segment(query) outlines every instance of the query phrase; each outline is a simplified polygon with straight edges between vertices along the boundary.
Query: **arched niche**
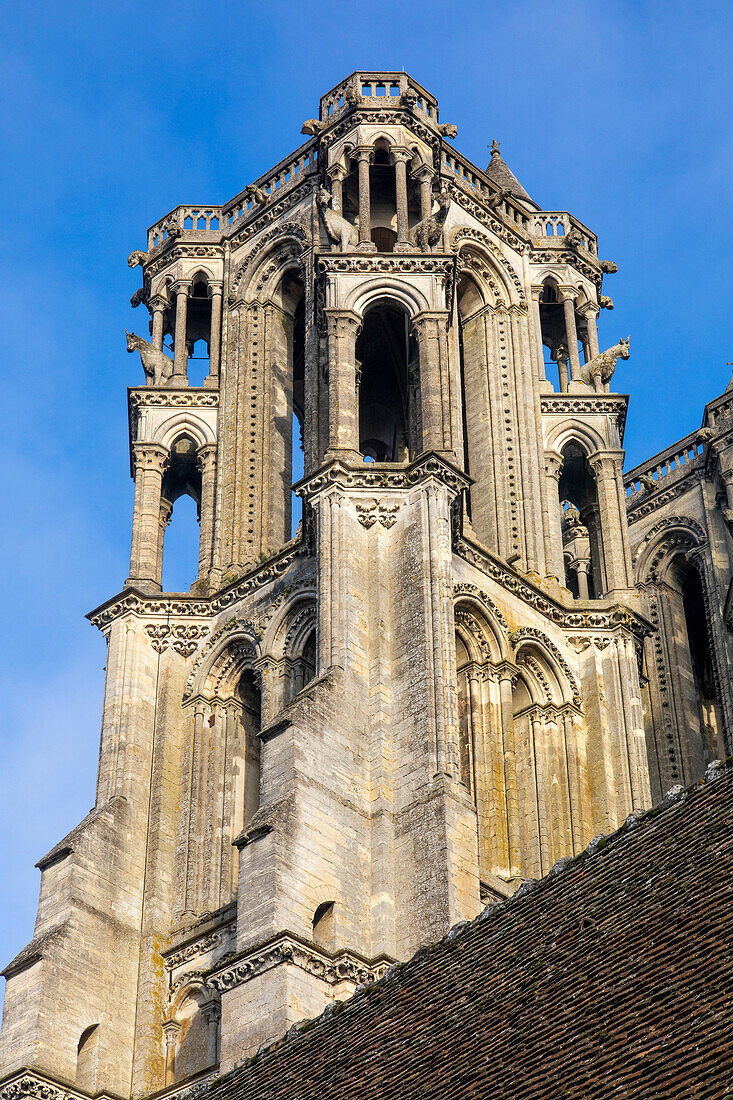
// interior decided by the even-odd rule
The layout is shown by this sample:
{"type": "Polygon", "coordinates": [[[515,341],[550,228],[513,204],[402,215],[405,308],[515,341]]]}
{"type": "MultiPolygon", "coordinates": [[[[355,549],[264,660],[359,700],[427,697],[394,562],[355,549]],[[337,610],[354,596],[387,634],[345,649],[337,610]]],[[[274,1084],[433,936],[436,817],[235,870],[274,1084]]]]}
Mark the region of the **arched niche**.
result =
{"type": "Polygon", "coordinates": [[[166,1085],[180,1084],[216,1066],[219,1058],[220,1004],[218,994],[201,978],[195,977],[184,983],[175,996],[168,1019],[163,1026],[166,1049],[166,1085]]]}
{"type": "Polygon", "coordinates": [[[596,482],[588,462],[588,451],[577,439],[569,438],[561,447],[562,466],[557,491],[557,500],[550,503],[555,510],[555,523],[559,517],[565,571],[563,579],[577,598],[592,599],[600,597],[605,589],[604,545],[596,482]]]}
{"type": "Polygon", "coordinates": [[[359,449],[367,461],[386,462],[407,462],[421,450],[421,430],[419,376],[416,341],[410,330],[410,318],[405,308],[390,298],[381,298],[371,303],[364,314],[362,326],[356,342],[356,351],[358,386],[359,449]]]}
{"type": "Polygon", "coordinates": [[[558,859],[574,855],[583,846],[585,810],[588,800],[587,780],[583,754],[577,748],[583,743],[584,731],[577,698],[577,689],[551,646],[540,638],[529,637],[518,642],[515,657],[517,674],[512,693],[513,740],[515,747],[521,857],[524,876],[538,877],[546,874],[558,859]]]}
{"type": "Polygon", "coordinates": [[[642,671],[642,696],[652,792],[657,799],[676,783],[689,784],[700,778],[709,762],[728,754],[723,685],[720,669],[726,667],[725,653],[721,653],[712,622],[711,586],[706,565],[708,551],[706,535],[696,522],[686,517],[669,517],[649,533],[637,556],[637,582],[640,586],[643,611],[658,631],[645,641],[642,671]]]}
{"type": "Polygon", "coordinates": [[[500,673],[507,650],[505,622],[488,599],[466,593],[458,596],[454,610],[458,714],[458,759],[460,780],[476,805],[480,878],[483,884],[488,884],[494,876],[507,880],[513,876],[509,840],[509,818],[507,777],[504,762],[505,751],[500,673]]]}

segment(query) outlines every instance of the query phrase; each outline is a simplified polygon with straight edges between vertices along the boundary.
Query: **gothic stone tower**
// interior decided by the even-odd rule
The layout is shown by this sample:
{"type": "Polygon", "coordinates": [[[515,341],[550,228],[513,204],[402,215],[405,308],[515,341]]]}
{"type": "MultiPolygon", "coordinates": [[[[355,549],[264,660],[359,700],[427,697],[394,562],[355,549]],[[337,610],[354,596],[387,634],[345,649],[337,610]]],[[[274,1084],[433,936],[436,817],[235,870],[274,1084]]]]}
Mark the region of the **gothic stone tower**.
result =
{"type": "Polygon", "coordinates": [[[599,356],[596,328],[604,270],[593,233],[567,212],[543,212],[516,181],[496,147],[484,172],[456,152],[433,96],[404,73],[354,73],[323,97],[304,144],[225,206],[178,207],[149,230],[147,250],[129,257],[144,279],[132,302],[151,311],[150,341],[129,334],[127,347],[140,350],[147,384],[129,391],[134,501],[130,574],[121,591],[89,616],[107,638],[108,654],[96,807],[41,863],[41,892],[34,940],[9,966],[0,1059],[4,1074],[62,1083],[75,1095],[142,1096],[223,1070],[446,931],[494,896],[505,895],[651,802],[639,674],[641,644],[651,629],[633,582],[622,468],[626,397],[609,391],[615,360],[629,355],[625,341],[599,356]],[[175,500],[184,493],[198,502],[201,528],[198,580],[186,594],[160,590],[164,534],[175,500]],[[303,523],[290,537],[294,416],[304,440],[303,523]],[[191,348],[204,340],[210,365],[202,386],[189,385],[191,348]]]}

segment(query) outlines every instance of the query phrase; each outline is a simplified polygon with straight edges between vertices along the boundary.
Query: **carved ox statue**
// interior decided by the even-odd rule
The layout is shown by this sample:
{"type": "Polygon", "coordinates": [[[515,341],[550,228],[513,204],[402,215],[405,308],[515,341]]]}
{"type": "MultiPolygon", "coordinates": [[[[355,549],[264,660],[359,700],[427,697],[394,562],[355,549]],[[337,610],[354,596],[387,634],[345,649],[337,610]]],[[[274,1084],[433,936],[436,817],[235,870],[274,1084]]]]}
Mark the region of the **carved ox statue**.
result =
{"type": "Polygon", "coordinates": [[[174,372],[174,362],[170,357],[139,336],[125,330],[127,339],[127,352],[131,353],[137,350],[140,354],[147,385],[164,386],[168,384],[174,372]]]}
{"type": "Polygon", "coordinates": [[[588,385],[592,385],[597,392],[601,392],[604,385],[608,384],[613,376],[618,358],[627,360],[630,355],[630,337],[627,337],[612,347],[597,356],[582,366],[579,376],[579,380],[588,385]]]}
{"type": "Polygon", "coordinates": [[[320,187],[317,196],[317,201],[330,240],[336,243],[340,243],[341,251],[346,252],[356,247],[359,239],[359,218],[355,218],[355,224],[351,223],[338,212],[331,207],[332,196],[326,188],[320,187]]]}

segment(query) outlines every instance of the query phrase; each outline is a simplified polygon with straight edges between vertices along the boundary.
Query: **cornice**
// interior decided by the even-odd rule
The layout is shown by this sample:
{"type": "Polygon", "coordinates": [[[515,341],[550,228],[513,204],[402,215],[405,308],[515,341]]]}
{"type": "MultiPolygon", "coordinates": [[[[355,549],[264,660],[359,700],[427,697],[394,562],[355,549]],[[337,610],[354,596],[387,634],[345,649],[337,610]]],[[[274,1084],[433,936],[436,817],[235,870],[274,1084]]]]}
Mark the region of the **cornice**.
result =
{"type": "Polygon", "coordinates": [[[588,394],[561,393],[539,395],[542,414],[566,415],[595,414],[615,416],[618,420],[619,434],[623,438],[628,409],[629,395],[621,394],[597,394],[589,389],[588,394]]]}
{"type": "Polygon", "coordinates": [[[294,485],[294,490],[300,495],[309,500],[334,486],[344,489],[363,489],[368,491],[409,489],[422,482],[434,480],[446,486],[456,495],[471,485],[473,481],[450,461],[434,452],[429,452],[408,465],[389,463],[369,463],[357,467],[348,465],[339,459],[334,459],[294,485]]]}
{"type": "Polygon", "coordinates": [[[217,408],[219,404],[219,394],[218,390],[199,388],[173,389],[161,387],[128,387],[128,402],[131,409],[136,411],[140,408],[147,406],[179,408],[217,408]]]}
{"type": "Polygon", "coordinates": [[[288,932],[281,932],[272,939],[245,952],[224,967],[212,971],[208,978],[208,984],[221,994],[283,964],[294,966],[330,985],[346,981],[356,984],[369,984],[380,979],[395,961],[384,955],[370,961],[353,952],[344,950],[333,953],[317,947],[288,932]]]}
{"type": "MultiPolygon", "coordinates": [[[[89,621],[103,631],[114,621],[124,615],[151,616],[168,620],[172,618],[187,619],[197,618],[204,619],[210,618],[281,577],[298,559],[308,553],[302,537],[297,537],[264,563],[254,568],[211,597],[196,597],[183,594],[145,594],[134,588],[126,588],[86,615],[89,621]]],[[[176,637],[174,632],[171,644],[176,637]]]]}
{"type": "Polygon", "coordinates": [[[455,261],[453,255],[427,255],[418,251],[412,253],[383,254],[373,253],[321,253],[318,258],[318,271],[325,274],[371,273],[408,274],[434,274],[448,276],[453,272],[455,261]]]}
{"type": "MultiPolygon", "coordinates": [[[[66,1081],[51,1077],[34,1069],[22,1068],[10,1074],[0,1081],[0,1100],[62,1100],[89,1100],[91,1094],[66,1081]]],[[[94,1093],[95,1100],[124,1100],[119,1094],[108,1091],[94,1093]]]]}
{"type": "Polygon", "coordinates": [[[594,608],[586,607],[575,609],[567,608],[545,593],[528,579],[494,556],[484,547],[462,534],[454,539],[454,552],[505,589],[518,597],[550,621],[563,628],[572,630],[627,629],[634,637],[641,639],[653,631],[651,625],[642,615],[623,605],[615,604],[594,608]]]}

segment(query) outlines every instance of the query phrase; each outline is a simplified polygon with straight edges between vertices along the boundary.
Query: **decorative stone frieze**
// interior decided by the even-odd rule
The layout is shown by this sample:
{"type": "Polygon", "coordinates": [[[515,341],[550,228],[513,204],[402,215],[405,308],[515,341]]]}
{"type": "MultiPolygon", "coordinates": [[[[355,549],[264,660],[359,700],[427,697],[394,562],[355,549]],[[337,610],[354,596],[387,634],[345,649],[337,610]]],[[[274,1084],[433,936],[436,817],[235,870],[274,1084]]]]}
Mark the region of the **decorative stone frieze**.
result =
{"type": "Polygon", "coordinates": [[[211,974],[208,979],[210,985],[220,993],[224,993],[280,965],[291,965],[330,985],[346,982],[356,985],[368,984],[382,978],[394,960],[383,958],[370,963],[347,951],[340,951],[332,955],[285,933],[241,957],[224,969],[211,974]]]}

